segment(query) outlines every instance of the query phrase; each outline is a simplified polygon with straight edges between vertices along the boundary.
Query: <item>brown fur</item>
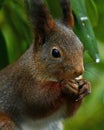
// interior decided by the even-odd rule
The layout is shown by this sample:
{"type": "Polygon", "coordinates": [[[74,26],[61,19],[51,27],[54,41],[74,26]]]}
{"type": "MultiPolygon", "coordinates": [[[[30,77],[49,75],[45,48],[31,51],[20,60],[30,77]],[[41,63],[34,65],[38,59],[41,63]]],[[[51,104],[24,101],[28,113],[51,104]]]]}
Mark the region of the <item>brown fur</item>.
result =
{"type": "MultiPolygon", "coordinates": [[[[84,80],[82,85],[81,81],[74,82],[78,86],[76,90],[70,84],[70,80],[75,80],[75,78],[82,74],[84,70],[83,65],[83,47],[80,41],[70,28],[68,28],[62,23],[53,22],[53,20],[50,15],[47,9],[43,3],[38,3],[34,0],[33,1],[33,6],[36,8],[32,12],[32,16],[34,13],[35,21],[33,18],[35,32],[36,36],[35,41],[31,46],[20,59],[13,64],[8,66],[0,72],[0,112],[5,113],[15,122],[19,125],[24,121],[24,117],[33,119],[33,120],[46,118],[52,115],[64,106],[64,114],[60,113],[60,117],[63,118],[72,116],[77,110],[81,104],[83,99],[90,91],[90,87],[89,83],[84,80]],[[61,57],[56,58],[52,56],[52,51],[54,47],[59,50],[61,57]],[[43,10],[43,14],[41,14],[42,12],[43,10]]],[[[4,119],[0,114],[0,120],[4,119]]],[[[8,130],[12,130],[9,127],[8,130]]],[[[8,120],[5,122],[8,122],[9,118],[8,120]]],[[[7,129],[2,129],[5,130],[7,129]]]]}

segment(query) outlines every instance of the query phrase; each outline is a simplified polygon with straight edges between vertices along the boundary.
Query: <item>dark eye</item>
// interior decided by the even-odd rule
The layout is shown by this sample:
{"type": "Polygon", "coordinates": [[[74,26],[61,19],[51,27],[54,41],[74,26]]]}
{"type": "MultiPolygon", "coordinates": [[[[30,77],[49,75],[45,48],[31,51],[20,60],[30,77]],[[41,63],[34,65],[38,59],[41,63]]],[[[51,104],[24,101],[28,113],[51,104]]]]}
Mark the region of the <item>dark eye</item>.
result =
{"type": "Polygon", "coordinates": [[[60,51],[57,49],[53,49],[52,51],[52,55],[54,58],[58,58],[61,57],[60,51]]]}

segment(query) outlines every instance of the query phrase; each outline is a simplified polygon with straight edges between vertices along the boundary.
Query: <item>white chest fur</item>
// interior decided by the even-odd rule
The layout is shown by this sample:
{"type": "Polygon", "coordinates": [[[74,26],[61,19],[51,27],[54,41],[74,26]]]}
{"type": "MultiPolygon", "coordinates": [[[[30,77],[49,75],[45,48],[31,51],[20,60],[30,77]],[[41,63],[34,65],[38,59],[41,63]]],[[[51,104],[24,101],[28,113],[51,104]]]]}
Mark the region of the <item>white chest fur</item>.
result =
{"type": "Polygon", "coordinates": [[[64,109],[62,108],[59,110],[51,116],[49,117],[38,120],[33,120],[25,118],[24,119],[23,123],[21,125],[22,130],[63,130],[63,126],[62,122],[63,118],[65,115],[65,107],[64,109]]]}
{"type": "Polygon", "coordinates": [[[23,130],[63,130],[63,126],[61,121],[57,121],[53,122],[49,123],[51,122],[44,122],[46,123],[40,122],[31,122],[33,121],[29,122],[25,124],[23,124],[21,125],[22,129],[23,130]]]}

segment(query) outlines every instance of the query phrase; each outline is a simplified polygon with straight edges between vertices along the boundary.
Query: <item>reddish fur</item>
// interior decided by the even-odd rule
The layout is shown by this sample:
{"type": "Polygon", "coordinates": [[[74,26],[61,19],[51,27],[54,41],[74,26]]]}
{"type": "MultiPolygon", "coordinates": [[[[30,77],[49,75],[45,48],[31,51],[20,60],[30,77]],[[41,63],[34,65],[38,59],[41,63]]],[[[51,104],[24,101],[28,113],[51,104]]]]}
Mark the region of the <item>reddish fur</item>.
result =
{"type": "Polygon", "coordinates": [[[0,130],[14,130],[15,126],[15,125],[12,121],[10,117],[5,113],[0,113],[0,130]]]}

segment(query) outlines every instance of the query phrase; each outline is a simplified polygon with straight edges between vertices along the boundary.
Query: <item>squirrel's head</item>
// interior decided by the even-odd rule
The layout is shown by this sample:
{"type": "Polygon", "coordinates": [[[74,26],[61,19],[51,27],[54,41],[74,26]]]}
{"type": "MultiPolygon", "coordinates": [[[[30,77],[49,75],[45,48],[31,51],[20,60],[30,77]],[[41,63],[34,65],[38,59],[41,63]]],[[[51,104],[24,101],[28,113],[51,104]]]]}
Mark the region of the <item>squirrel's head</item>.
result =
{"type": "Polygon", "coordinates": [[[43,77],[52,80],[59,80],[75,78],[82,74],[84,70],[83,63],[83,47],[80,41],[70,28],[67,28],[65,25],[61,24],[55,23],[56,29],[47,36],[44,43],[41,47],[40,59],[39,60],[42,66],[43,66],[42,70],[41,70],[45,77],[43,77]]]}
{"type": "MultiPolygon", "coordinates": [[[[41,77],[46,80],[60,81],[61,80],[66,79],[70,79],[75,78],[79,76],[83,73],[84,69],[83,64],[83,46],[78,38],[74,33],[72,30],[73,22],[74,24],[73,18],[72,11],[70,7],[70,2],[69,4],[68,1],[61,0],[61,5],[63,12],[63,20],[59,22],[55,22],[52,18],[48,10],[44,4],[42,0],[41,3],[40,3],[33,0],[32,5],[33,8],[30,9],[31,14],[32,18],[33,25],[35,33],[34,53],[35,53],[34,57],[36,60],[34,61],[38,63],[36,67],[37,67],[37,73],[40,73],[39,74],[39,78],[41,78],[41,77]]],[[[38,74],[37,75],[38,78],[38,74]]]]}

